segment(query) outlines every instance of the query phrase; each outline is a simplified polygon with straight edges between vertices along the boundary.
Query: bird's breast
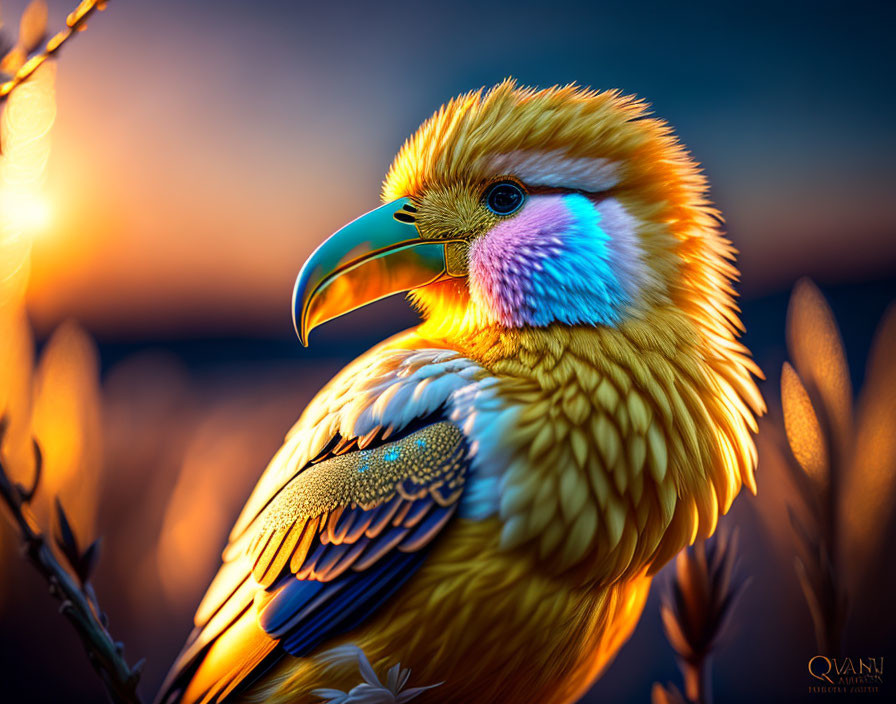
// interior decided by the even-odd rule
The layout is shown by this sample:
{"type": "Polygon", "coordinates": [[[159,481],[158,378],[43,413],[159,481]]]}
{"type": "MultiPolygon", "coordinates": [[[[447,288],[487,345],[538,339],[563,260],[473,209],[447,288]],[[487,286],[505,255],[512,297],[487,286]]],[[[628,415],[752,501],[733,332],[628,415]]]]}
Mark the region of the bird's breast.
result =
{"type": "Polygon", "coordinates": [[[648,335],[609,329],[555,327],[494,334],[468,353],[487,370],[479,381],[455,392],[453,417],[467,435],[474,454],[469,488],[462,507],[465,516],[481,519],[497,515],[501,523],[500,545],[505,551],[523,550],[536,556],[544,570],[576,574],[585,582],[605,582],[661,565],[698,535],[713,532],[720,511],[726,511],[745,478],[752,482],[753,450],[746,410],[732,406],[722,390],[719,373],[699,353],[687,328],[676,329],[675,318],[648,335]]]}

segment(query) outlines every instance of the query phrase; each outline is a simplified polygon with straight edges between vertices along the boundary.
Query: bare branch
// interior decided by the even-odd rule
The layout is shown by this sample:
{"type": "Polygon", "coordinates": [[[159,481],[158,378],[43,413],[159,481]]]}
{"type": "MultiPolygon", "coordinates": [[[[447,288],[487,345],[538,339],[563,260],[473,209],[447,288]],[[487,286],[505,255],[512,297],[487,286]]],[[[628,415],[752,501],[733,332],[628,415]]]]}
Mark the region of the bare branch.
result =
{"type": "MultiPolygon", "coordinates": [[[[83,554],[77,550],[77,543],[61,505],[57,502],[57,509],[60,526],[60,539],[64,544],[62,550],[70,564],[68,570],[56,557],[34,517],[29,504],[37,489],[40,476],[40,453],[35,441],[36,477],[30,489],[25,489],[12,481],[0,460],[0,497],[13,528],[17,531],[25,557],[47,582],[51,595],[60,602],[60,612],[68,618],[82,642],[92,665],[100,676],[111,700],[116,704],[142,704],[136,690],[143,666],[143,660],[131,668],[124,657],[123,646],[112,638],[106,626],[107,619],[99,606],[93,589],[88,579],[97,558],[98,543],[94,542],[83,554]]],[[[7,426],[6,417],[0,420],[0,448],[7,426]]]]}

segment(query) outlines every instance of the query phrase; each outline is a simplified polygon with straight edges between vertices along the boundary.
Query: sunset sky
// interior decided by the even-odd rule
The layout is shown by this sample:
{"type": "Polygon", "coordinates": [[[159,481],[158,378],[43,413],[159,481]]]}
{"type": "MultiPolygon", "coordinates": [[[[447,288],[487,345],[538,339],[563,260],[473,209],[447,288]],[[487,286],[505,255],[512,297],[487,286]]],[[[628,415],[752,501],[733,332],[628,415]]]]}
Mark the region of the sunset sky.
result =
{"type": "MultiPolygon", "coordinates": [[[[787,289],[803,273],[828,283],[886,277],[896,261],[896,134],[892,128],[893,11],[880,3],[853,6],[849,17],[834,12],[839,3],[756,3],[734,8],[707,2],[659,7],[627,3],[338,3],[115,0],[63,53],[57,76],[58,111],[46,192],[52,211],[51,225],[36,238],[30,299],[39,332],[73,314],[101,339],[203,334],[288,335],[291,285],[304,259],[326,235],[377,202],[381,177],[404,138],[441,103],[455,94],[513,76],[523,83],[543,86],[574,81],[600,88],[617,88],[643,96],[670,122],[705,167],[740,252],[746,297],[787,289]]],[[[51,0],[51,27],[59,26],[71,3],[51,0]]],[[[3,2],[4,17],[15,18],[23,3],[3,2]]]]}
{"type": "MultiPolygon", "coordinates": [[[[148,656],[142,687],[147,702],[179,650],[237,512],[289,427],[322,384],[363,350],[415,320],[402,300],[383,301],[316,329],[309,349],[300,348],[291,324],[291,289],[304,259],[327,235],[378,203],[381,180],[404,139],[448,98],[510,77],[540,87],[571,82],[636,94],[652,103],[703,165],[740,257],[746,342],[767,378],[761,387],[771,409],[760,434],[760,497],[739,499],[726,523],[742,530],[741,573],[751,576],[733,638],[715,664],[718,700],[732,704],[806,696],[804,654],[814,647],[809,616],[783,533],[791,531],[780,475],[787,470],[779,394],[789,291],[806,274],[818,282],[838,321],[855,391],[861,389],[875,328],[896,296],[896,137],[893,123],[896,4],[876,2],[544,2],[390,2],[183,0],[111,0],[40,79],[55,81],[56,115],[46,181],[35,197],[49,212],[49,223],[34,235],[28,301],[35,335],[20,315],[0,331],[0,407],[13,408],[11,431],[21,430],[20,455],[31,460],[30,432],[37,433],[46,458],[36,514],[48,526],[53,496],[61,496],[81,538],[105,536],[96,588],[131,661],[148,656]]],[[[0,632],[16,634],[15,646],[0,661],[1,698],[41,703],[98,701],[99,690],[74,634],[22,564],[10,533],[0,532],[0,632]]],[[[652,682],[679,681],[674,658],[663,634],[658,603],[668,584],[662,576],[632,642],[586,701],[647,701],[652,682]]],[[[890,654],[896,614],[881,607],[895,580],[896,562],[883,558],[867,592],[851,602],[855,653],[890,654]]],[[[6,293],[18,315],[27,273],[27,242],[9,228],[0,271],[0,325],[6,293]]],[[[886,335],[881,335],[857,409],[892,408],[891,384],[879,382],[895,338],[892,306],[886,335]]],[[[5,36],[12,36],[26,0],[0,0],[5,36]]],[[[50,0],[50,32],[60,28],[78,0],[50,0]]],[[[880,411],[882,433],[893,426],[880,411]]]]}

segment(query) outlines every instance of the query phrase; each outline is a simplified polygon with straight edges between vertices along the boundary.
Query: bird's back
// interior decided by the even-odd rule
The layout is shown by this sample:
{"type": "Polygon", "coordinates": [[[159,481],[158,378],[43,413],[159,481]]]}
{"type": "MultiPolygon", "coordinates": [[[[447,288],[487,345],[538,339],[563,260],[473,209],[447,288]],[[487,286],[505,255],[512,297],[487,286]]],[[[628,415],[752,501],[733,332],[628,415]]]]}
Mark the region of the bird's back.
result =
{"type": "MultiPolygon", "coordinates": [[[[701,401],[701,414],[691,405],[716,371],[707,363],[693,365],[687,346],[695,342],[670,316],[666,338],[575,328],[470,339],[466,353],[439,348],[414,333],[391,340],[356,361],[332,381],[309,406],[256,488],[235,528],[219,577],[197,613],[197,629],[170,682],[187,690],[182,702],[221,701],[232,695],[274,702],[304,701],[315,688],[351,687],[361,682],[356,663],[333,662],[320,655],[345,642],[361,647],[379,672],[399,662],[413,669],[413,684],[452,683],[420,701],[513,701],[527,692],[541,691],[539,701],[571,702],[595,678],[634,627],[646,597],[651,573],[699,532],[711,533],[722,502],[735,494],[742,477],[737,458],[712,455],[711,435],[741,431],[730,408],[701,401]],[[340,599],[326,615],[324,632],[295,615],[315,603],[296,586],[321,576],[275,547],[291,526],[271,518],[284,506],[307,505],[305,481],[323,468],[344,487],[374,453],[396,453],[438,427],[455,428],[456,448],[416,467],[418,481],[443,476],[447,464],[464,480],[442,488],[437,500],[442,512],[424,540],[407,551],[386,549],[373,565],[363,564],[362,579],[382,568],[371,583],[346,572],[325,585],[356,579],[345,591],[354,599],[369,597],[349,620],[338,618],[349,602],[340,599]],[[706,474],[715,461],[718,474],[706,474]]],[[[317,521],[313,530],[325,536],[350,532],[338,519],[317,521]]],[[[398,508],[388,515],[389,530],[406,531],[401,522],[415,510],[398,508]]],[[[378,501],[393,495],[387,487],[379,499],[368,497],[352,504],[358,510],[384,510],[378,501]]],[[[334,565],[324,546],[317,547],[328,566],[334,565]]],[[[336,548],[351,552],[350,541],[336,548]]]]}
{"type": "Polygon", "coordinates": [[[479,366],[451,350],[427,348],[412,333],[379,345],[334,378],[309,405],[260,480],[234,528],[219,571],[197,611],[194,630],[163,687],[159,701],[208,702],[225,701],[289,654],[304,656],[319,649],[323,643],[362,624],[417,571],[435,539],[457,511],[468,466],[466,438],[445,416],[446,401],[454,391],[470,383],[479,366]]]}

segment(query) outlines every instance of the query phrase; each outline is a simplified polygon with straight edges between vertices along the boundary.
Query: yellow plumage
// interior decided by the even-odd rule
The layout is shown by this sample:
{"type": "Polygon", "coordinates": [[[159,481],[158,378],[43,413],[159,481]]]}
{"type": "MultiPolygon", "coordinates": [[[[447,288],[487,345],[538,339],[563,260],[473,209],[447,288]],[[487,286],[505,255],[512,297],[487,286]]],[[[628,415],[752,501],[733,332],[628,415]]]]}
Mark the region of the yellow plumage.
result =
{"type": "MultiPolygon", "coordinates": [[[[378,673],[395,664],[397,652],[412,654],[406,663],[412,668],[412,684],[451,683],[424,694],[415,701],[459,704],[473,702],[532,702],[558,704],[574,701],[583,693],[635,627],[651,582],[642,575],[602,589],[570,588],[566,581],[540,574],[534,561],[509,554],[499,546],[497,521],[486,522],[459,521],[452,526],[400,598],[389,605],[350,641],[363,649],[378,673]]],[[[355,662],[327,667],[312,659],[284,660],[263,684],[248,692],[245,699],[281,704],[317,701],[309,693],[316,688],[332,687],[347,691],[360,682],[355,662]]]]}
{"type": "MultiPolygon", "coordinates": [[[[348,642],[361,647],[380,674],[399,660],[413,670],[411,686],[445,683],[420,695],[419,702],[572,702],[586,690],[635,627],[654,573],[696,537],[710,535],[744,483],[755,492],[753,430],[764,405],[751,377],[759,372],[736,337],[741,329],[731,287],[733,249],[718,230],[718,215],[705,200],[706,181],[664,122],[648,116],[645,104],[630,98],[569,87],[533,92],[507,82],[487,93],[471,93],[447,104],[403,146],[384,183],[384,200],[408,199],[404,211],[424,244],[445,241],[449,272],[461,262],[470,276],[442,276],[409,293],[425,317],[424,324],[373,349],[337,376],[308,407],[256,489],[236,527],[224,560],[238,560],[248,545],[263,557],[255,577],[267,589],[288,563],[301,580],[308,549],[291,530],[294,521],[319,520],[321,536],[336,529],[339,500],[321,509],[271,513],[294,484],[309,492],[309,463],[345,452],[347,467],[369,442],[376,447],[421,417],[444,411],[463,433],[473,457],[458,515],[445,525],[419,569],[369,619],[347,633],[334,635],[300,658],[286,655],[239,695],[244,701],[311,702],[314,688],[350,689],[359,682],[357,664],[328,660],[328,649],[348,642]],[[513,224],[483,206],[483,186],[509,178],[525,181],[546,210],[566,201],[556,191],[588,191],[610,236],[606,245],[619,270],[609,283],[628,286],[612,324],[559,321],[525,325],[505,322],[488,302],[503,294],[539,313],[538,296],[548,305],[563,305],[536,285],[545,260],[533,260],[537,239],[496,261],[536,283],[505,291],[473,281],[477,259],[485,256],[482,243],[513,224]]],[[[203,660],[189,650],[182,667],[194,667],[185,701],[219,701],[223,680],[238,685],[278,644],[253,623],[252,605],[227,630],[208,626],[212,614],[238,599],[212,591],[197,616],[198,646],[208,647],[203,660]]],[[[256,610],[277,598],[251,586],[256,610]]],[[[553,234],[551,257],[561,257],[563,238],[553,234]]],[[[572,305],[588,292],[581,286],[568,294],[572,305]]],[[[346,493],[346,509],[368,508],[346,493]]]]}
{"type": "MultiPolygon", "coordinates": [[[[422,702],[571,702],[581,695],[632,631],[643,607],[652,573],[699,535],[709,536],[744,482],[752,483],[753,459],[749,434],[750,419],[715,395],[711,361],[694,361],[696,339],[674,312],[667,311],[666,338],[627,336],[623,330],[592,329],[527,331],[523,333],[476,336],[461,350],[497,375],[501,397],[523,408],[518,426],[506,441],[517,448],[505,481],[500,521],[456,524],[403,592],[404,596],[350,641],[362,647],[378,671],[385,671],[403,653],[402,662],[414,668],[414,682],[428,683],[448,680],[453,686],[421,696],[422,702]],[[508,662],[493,662],[482,654],[494,651],[515,654],[508,662]],[[626,359],[640,358],[637,374],[626,368],[626,359]],[[745,443],[742,453],[728,451],[745,443]],[[692,360],[680,365],[680,355],[692,360]]],[[[358,683],[357,667],[300,669],[287,660],[259,691],[271,702],[303,701],[315,687],[350,688],[358,683]]],[[[418,345],[418,338],[393,344],[418,345]]]]}

